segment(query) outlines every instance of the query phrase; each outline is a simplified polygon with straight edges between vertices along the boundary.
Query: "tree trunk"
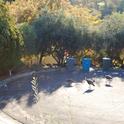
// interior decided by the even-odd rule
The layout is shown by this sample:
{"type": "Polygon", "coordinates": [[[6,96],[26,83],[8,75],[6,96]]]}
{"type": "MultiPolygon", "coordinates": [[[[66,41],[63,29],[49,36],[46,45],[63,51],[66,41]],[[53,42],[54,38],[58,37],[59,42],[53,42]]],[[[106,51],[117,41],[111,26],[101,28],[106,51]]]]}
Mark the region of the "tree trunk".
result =
{"type": "Polygon", "coordinates": [[[42,62],[43,54],[42,52],[40,53],[39,64],[43,63],[42,62]]]}
{"type": "Polygon", "coordinates": [[[10,68],[9,73],[10,78],[12,75],[12,70],[10,68]]]}

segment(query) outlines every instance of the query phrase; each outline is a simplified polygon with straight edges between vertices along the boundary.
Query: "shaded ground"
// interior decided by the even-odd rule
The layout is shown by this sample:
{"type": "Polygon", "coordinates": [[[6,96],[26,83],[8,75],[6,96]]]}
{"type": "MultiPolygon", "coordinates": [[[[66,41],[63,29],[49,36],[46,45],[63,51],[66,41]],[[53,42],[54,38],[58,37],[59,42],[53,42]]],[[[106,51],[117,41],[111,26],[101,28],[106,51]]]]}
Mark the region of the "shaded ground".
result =
{"type": "Polygon", "coordinates": [[[30,84],[31,76],[11,82],[8,86],[8,89],[2,88],[0,90],[0,106],[1,110],[5,112],[14,118],[26,124],[83,124],[120,124],[124,124],[124,117],[123,119],[124,111],[124,83],[123,79],[124,75],[124,70],[115,70],[108,72],[104,72],[99,70],[88,73],[83,73],[80,69],[72,72],[64,69],[54,71],[50,71],[38,72],[39,90],[39,96],[40,98],[38,103],[34,104],[31,99],[31,86],[30,84]],[[89,78],[93,77],[96,81],[96,86],[89,90],[88,88],[88,84],[84,81],[85,77],[89,78]],[[111,86],[107,86],[104,77],[105,74],[109,74],[114,77],[111,83],[111,86]]]}

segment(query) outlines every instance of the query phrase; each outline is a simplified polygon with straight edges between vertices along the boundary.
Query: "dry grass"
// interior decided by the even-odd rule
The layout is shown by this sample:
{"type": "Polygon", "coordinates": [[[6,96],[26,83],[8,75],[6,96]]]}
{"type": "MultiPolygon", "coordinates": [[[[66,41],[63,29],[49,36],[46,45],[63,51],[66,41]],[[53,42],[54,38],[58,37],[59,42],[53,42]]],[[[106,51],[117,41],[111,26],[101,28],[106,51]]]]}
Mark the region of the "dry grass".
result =
{"type": "MultiPolygon", "coordinates": [[[[23,56],[21,59],[22,62],[26,65],[30,67],[35,64],[38,64],[39,62],[39,56],[33,55],[29,55],[31,56],[23,56]]],[[[51,64],[57,64],[56,60],[51,56],[53,55],[47,55],[43,57],[42,64],[44,65],[49,64],[53,65],[51,64]]]]}

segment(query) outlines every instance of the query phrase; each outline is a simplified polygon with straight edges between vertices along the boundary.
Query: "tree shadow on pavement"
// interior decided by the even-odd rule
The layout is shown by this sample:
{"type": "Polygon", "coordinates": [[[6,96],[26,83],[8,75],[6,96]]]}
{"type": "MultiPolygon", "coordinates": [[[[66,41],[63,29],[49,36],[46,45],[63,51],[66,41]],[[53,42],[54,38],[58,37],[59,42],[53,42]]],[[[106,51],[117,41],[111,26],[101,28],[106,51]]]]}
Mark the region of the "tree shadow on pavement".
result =
{"type": "MultiPolygon", "coordinates": [[[[124,70],[117,70],[113,71],[105,72],[101,70],[97,70],[92,72],[86,73],[82,72],[82,70],[80,70],[73,72],[69,72],[65,69],[64,71],[59,70],[53,71],[39,72],[37,73],[38,79],[38,87],[39,93],[42,92],[48,95],[50,95],[55,92],[60,88],[62,87],[66,87],[67,88],[72,87],[72,83],[82,83],[82,81],[86,78],[104,78],[105,75],[108,74],[112,75],[114,77],[120,77],[123,81],[124,75],[124,70]]],[[[30,80],[31,82],[31,76],[26,76],[28,77],[23,78],[13,81],[8,84],[8,88],[7,90],[4,88],[0,88],[0,109],[4,109],[9,102],[9,101],[14,100],[18,101],[16,102],[21,102],[21,98],[24,96],[27,96],[26,103],[27,101],[27,107],[30,107],[35,104],[32,99],[32,94],[31,85],[30,80]]],[[[91,93],[94,91],[87,90],[83,93],[91,93]]]]}

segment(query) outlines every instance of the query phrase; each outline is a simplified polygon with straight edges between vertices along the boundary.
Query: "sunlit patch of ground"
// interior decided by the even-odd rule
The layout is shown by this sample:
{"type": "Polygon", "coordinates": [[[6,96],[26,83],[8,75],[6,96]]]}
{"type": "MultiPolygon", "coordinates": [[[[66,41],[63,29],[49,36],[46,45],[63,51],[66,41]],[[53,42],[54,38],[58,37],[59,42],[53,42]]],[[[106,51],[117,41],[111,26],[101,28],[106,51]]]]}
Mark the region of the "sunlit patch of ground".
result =
{"type": "MultiPolygon", "coordinates": [[[[27,106],[27,103],[29,94],[22,96],[19,100],[11,99],[7,105],[3,108],[3,111],[8,113],[12,116],[19,120],[20,120],[25,124],[123,124],[124,122],[124,117],[123,119],[124,113],[124,82],[122,78],[116,77],[114,77],[111,83],[111,87],[106,86],[106,80],[103,76],[99,77],[95,76],[94,79],[96,80],[95,87],[92,87],[89,92],[89,87],[87,83],[83,80],[80,79],[83,75],[83,73],[67,73],[62,72],[62,74],[57,72],[58,73],[51,72],[53,73],[47,74],[52,77],[50,78],[42,81],[46,81],[45,88],[40,90],[39,95],[40,98],[38,103],[31,106],[27,106]],[[60,84],[62,85],[57,88],[52,85],[53,82],[59,83],[57,82],[62,83],[60,84]],[[53,92],[49,92],[49,90],[52,86],[53,88],[53,92]],[[72,80],[68,86],[68,80],[72,80]],[[80,80],[75,80],[79,77],[80,80]],[[50,85],[50,87],[46,87],[48,85],[50,85]],[[43,89],[47,89],[46,91],[43,89]],[[75,79],[72,78],[74,77],[75,79]]],[[[41,83],[41,85],[45,85],[43,84],[41,83]]]]}

